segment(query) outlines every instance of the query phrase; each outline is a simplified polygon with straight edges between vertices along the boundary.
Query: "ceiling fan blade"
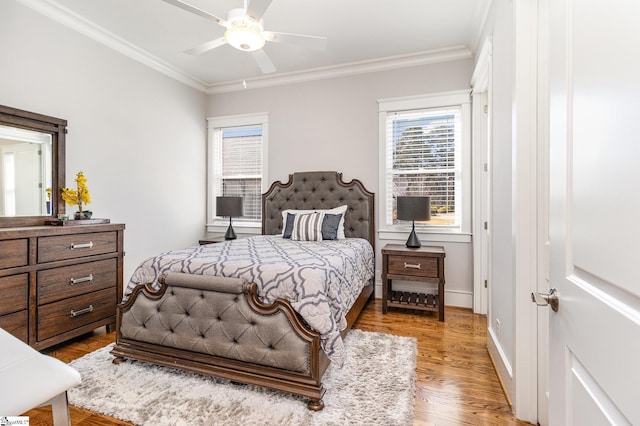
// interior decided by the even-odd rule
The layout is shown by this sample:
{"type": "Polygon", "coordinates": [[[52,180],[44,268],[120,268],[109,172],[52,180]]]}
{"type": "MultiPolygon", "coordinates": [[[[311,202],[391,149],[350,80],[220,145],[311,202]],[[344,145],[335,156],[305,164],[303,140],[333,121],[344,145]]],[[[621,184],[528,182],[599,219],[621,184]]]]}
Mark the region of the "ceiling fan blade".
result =
{"type": "Polygon", "coordinates": [[[262,49],[251,52],[258,65],[264,74],[272,73],[276,71],[276,69],[274,65],[266,54],[263,49],[262,49]]]}
{"type": "Polygon", "coordinates": [[[185,51],[185,53],[193,55],[198,55],[226,44],[226,40],[222,37],[217,39],[216,39],[203,43],[185,51]]]}
{"type": "Polygon", "coordinates": [[[326,48],[327,38],[325,37],[303,35],[283,33],[278,32],[264,31],[263,34],[266,40],[276,42],[280,42],[297,45],[297,46],[319,50],[323,50],[326,48]]]}
{"type": "Polygon", "coordinates": [[[252,18],[256,21],[260,21],[263,15],[266,10],[271,4],[272,0],[251,0],[248,6],[247,11],[247,15],[252,18]]]}
{"type": "Polygon", "coordinates": [[[225,27],[226,27],[226,22],[225,20],[214,15],[208,12],[191,5],[180,0],[161,0],[167,3],[175,6],[187,11],[208,19],[212,20],[217,23],[225,27]]]}

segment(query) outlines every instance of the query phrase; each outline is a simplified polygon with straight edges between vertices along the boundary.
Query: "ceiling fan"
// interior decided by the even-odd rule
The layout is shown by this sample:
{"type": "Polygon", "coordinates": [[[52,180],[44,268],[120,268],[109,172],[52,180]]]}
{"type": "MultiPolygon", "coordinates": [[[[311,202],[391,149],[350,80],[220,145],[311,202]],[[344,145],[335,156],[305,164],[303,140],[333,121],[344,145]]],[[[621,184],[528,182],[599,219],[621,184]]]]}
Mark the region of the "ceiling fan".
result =
{"type": "Polygon", "coordinates": [[[230,9],[225,20],[208,12],[191,5],[180,0],[162,0],[165,2],[205,18],[212,20],[226,29],[224,36],[198,45],[184,52],[194,55],[198,55],[226,44],[230,45],[239,50],[251,53],[263,73],[267,74],[277,70],[262,48],[266,42],[281,42],[293,44],[303,47],[322,50],[326,47],[326,38],[314,36],[265,31],[263,25],[262,17],[273,0],[252,0],[247,4],[247,0],[245,0],[245,8],[230,9]]]}

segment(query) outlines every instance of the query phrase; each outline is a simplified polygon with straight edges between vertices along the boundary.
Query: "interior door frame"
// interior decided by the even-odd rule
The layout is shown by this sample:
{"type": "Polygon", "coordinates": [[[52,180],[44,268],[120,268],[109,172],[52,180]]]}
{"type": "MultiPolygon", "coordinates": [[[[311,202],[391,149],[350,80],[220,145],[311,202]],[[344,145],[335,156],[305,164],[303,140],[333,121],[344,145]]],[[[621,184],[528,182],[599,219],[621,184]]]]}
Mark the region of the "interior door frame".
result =
{"type": "Polygon", "coordinates": [[[513,152],[512,169],[512,201],[513,205],[512,222],[514,237],[513,248],[513,269],[515,325],[514,330],[515,388],[514,409],[517,418],[537,424],[537,390],[538,374],[537,337],[538,333],[537,316],[537,306],[531,302],[531,293],[537,291],[538,272],[538,238],[537,217],[539,213],[538,196],[538,88],[538,0],[522,0],[513,3],[513,44],[514,66],[512,121],[512,148],[513,152]]]}
{"type": "MultiPolygon", "coordinates": [[[[538,113],[537,124],[538,146],[538,183],[537,252],[537,292],[545,294],[550,292],[550,268],[549,199],[550,193],[549,142],[550,138],[549,123],[550,110],[549,99],[549,21],[548,17],[549,9],[549,0],[538,0],[538,73],[537,77],[538,85],[538,113]]],[[[537,310],[537,421],[540,426],[547,426],[549,422],[549,324],[551,309],[542,307],[537,310]]]]}
{"type": "Polygon", "coordinates": [[[489,183],[490,177],[491,122],[492,56],[492,36],[488,36],[483,43],[475,69],[471,79],[473,102],[472,106],[473,138],[472,148],[473,180],[473,269],[473,313],[484,314],[489,314],[488,297],[489,289],[486,283],[490,283],[491,274],[490,267],[490,261],[491,251],[489,241],[488,229],[491,222],[489,183]]]}

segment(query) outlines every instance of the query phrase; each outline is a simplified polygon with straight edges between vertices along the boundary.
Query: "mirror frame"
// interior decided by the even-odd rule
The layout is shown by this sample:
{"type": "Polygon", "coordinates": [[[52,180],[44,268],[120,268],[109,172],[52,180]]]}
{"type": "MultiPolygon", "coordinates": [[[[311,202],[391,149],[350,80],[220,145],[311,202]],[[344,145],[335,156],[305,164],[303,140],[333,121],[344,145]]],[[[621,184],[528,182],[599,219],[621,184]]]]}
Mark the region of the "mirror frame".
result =
{"type": "Polygon", "coordinates": [[[12,227],[45,225],[45,221],[65,213],[65,203],[62,199],[60,188],[65,187],[65,176],[66,172],[65,157],[65,138],[67,131],[67,124],[66,120],[0,105],[0,125],[8,126],[50,134],[52,138],[52,200],[52,216],[28,216],[0,217],[0,228],[12,227]]]}

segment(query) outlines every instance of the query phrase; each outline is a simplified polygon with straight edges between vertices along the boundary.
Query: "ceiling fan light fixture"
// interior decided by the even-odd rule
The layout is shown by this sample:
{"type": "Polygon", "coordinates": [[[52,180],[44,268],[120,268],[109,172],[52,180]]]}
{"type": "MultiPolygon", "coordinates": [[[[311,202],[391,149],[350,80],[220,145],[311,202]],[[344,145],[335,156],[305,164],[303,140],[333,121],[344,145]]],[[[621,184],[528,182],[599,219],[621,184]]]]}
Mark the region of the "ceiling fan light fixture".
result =
{"type": "Polygon", "coordinates": [[[224,35],[225,41],[234,48],[244,51],[250,52],[258,50],[264,47],[266,41],[263,32],[263,28],[261,24],[250,18],[245,15],[246,11],[243,9],[235,9],[229,12],[228,25],[227,30],[224,35]]]}

